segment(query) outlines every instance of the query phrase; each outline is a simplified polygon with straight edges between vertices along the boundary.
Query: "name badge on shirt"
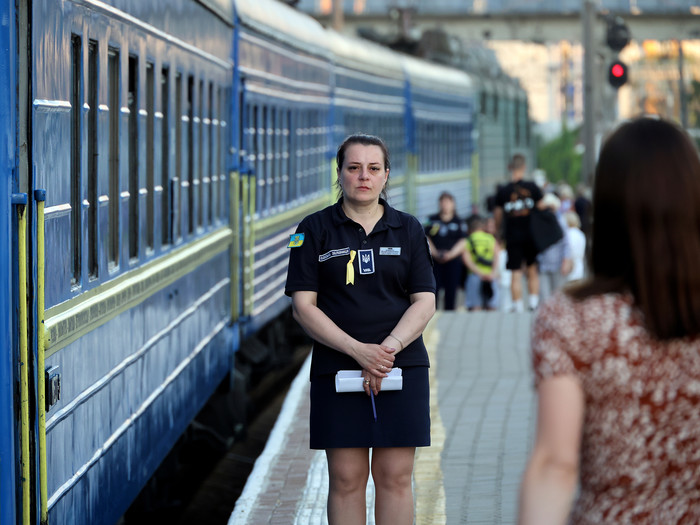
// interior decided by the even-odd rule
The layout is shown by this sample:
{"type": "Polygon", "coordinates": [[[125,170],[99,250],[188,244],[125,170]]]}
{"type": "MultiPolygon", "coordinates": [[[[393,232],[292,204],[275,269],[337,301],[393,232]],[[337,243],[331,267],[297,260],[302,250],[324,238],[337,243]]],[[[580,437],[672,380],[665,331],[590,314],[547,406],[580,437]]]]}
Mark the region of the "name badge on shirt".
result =
{"type": "Polygon", "coordinates": [[[323,262],[329,259],[337,257],[345,256],[350,254],[350,250],[349,246],[344,248],[332,250],[321,255],[319,255],[318,262],[323,262]]]}
{"type": "Polygon", "coordinates": [[[399,247],[380,247],[379,255],[395,256],[399,256],[401,253],[401,248],[399,247]]]}
{"type": "Polygon", "coordinates": [[[372,248],[367,250],[358,250],[359,262],[359,270],[361,275],[373,274],[375,270],[373,252],[372,248]]]}

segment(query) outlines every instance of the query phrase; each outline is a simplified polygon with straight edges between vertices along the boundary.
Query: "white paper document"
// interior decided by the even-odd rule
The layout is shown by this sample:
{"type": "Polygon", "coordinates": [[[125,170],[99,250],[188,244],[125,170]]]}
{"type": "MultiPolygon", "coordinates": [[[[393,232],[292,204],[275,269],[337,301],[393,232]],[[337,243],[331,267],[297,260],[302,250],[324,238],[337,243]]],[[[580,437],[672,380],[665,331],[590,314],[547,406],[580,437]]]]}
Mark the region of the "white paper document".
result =
{"type": "MultiPolygon", "coordinates": [[[[336,373],[335,382],[336,392],[363,392],[364,388],[363,379],[361,370],[341,370],[336,373]]],[[[388,377],[383,378],[381,386],[381,390],[401,390],[403,381],[401,368],[394,368],[388,373],[388,377]]]]}

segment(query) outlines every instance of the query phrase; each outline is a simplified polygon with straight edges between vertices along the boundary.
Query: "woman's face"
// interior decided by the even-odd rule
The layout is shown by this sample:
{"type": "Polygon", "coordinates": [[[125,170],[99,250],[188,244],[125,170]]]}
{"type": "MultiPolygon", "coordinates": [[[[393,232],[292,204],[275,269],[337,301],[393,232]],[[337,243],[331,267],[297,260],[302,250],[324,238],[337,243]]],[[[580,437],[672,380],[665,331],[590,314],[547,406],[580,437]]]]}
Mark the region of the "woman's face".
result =
{"type": "Polygon", "coordinates": [[[377,202],[388,178],[389,171],[384,169],[384,156],[380,147],[375,145],[350,144],[346,149],[343,166],[338,169],[338,180],[343,192],[344,199],[354,204],[367,204],[373,202],[377,202]]]}
{"type": "Polygon", "coordinates": [[[454,215],[456,206],[455,202],[452,198],[448,197],[442,197],[439,201],[439,206],[441,214],[450,215],[454,215]]]}

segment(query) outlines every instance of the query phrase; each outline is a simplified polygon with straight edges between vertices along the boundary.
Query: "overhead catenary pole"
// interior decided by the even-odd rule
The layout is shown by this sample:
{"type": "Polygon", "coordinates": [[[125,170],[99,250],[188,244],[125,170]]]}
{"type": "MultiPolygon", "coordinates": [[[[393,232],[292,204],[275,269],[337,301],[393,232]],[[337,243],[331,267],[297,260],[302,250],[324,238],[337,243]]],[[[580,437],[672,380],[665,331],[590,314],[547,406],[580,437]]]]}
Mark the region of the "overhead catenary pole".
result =
{"type": "Polygon", "coordinates": [[[593,32],[596,13],[594,0],[584,0],[582,8],[582,26],[584,58],[584,87],[583,100],[584,110],[583,133],[585,150],[583,156],[582,179],[586,185],[591,185],[595,166],[595,116],[594,73],[595,45],[593,32]]]}
{"type": "Polygon", "coordinates": [[[684,72],[684,63],[683,40],[679,39],[677,42],[678,48],[678,58],[679,80],[680,118],[681,124],[686,130],[688,127],[687,102],[685,87],[684,72]]]}
{"type": "Polygon", "coordinates": [[[344,17],[343,6],[344,0],[333,0],[332,23],[333,29],[339,32],[343,32],[344,21],[344,17]]]}

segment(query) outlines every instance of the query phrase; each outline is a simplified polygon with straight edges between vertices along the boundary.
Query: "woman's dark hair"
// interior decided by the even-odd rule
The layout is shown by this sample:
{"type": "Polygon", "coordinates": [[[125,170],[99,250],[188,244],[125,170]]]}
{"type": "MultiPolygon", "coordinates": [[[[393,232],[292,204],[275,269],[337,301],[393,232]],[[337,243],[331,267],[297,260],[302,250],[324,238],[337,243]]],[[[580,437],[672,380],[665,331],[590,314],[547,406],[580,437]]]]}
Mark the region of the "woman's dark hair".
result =
{"type": "MultiPolygon", "coordinates": [[[[345,157],[345,152],[350,145],[357,144],[368,146],[374,145],[379,147],[382,151],[384,159],[384,169],[388,171],[390,168],[390,158],[388,148],[382,139],[376,136],[362,133],[356,133],[346,137],[339,147],[337,151],[336,159],[338,172],[342,169],[345,157]]],[[[387,201],[387,191],[385,187],[380,194],[387,201]]],[[[342,195],[342,189],[337,181],[341,197],[342,195]]],[[[388,178],[387,180],[387,187],[388,185],[388,178]]]]}
{"type": "Polygon", "coordinates": [[[595,174],[593,209],[592,249],[590,261],[593,277],[591,281],[569,291],[572,296],[579,299],[601,293],[630,291],[643,314],[646,327],[653,336],[662,340],[700,334],[700,182],[700,159],[693,143],[682,128],[666,120],[642,117],[621,125],[607,140],[602,148],[595,174]]]}

